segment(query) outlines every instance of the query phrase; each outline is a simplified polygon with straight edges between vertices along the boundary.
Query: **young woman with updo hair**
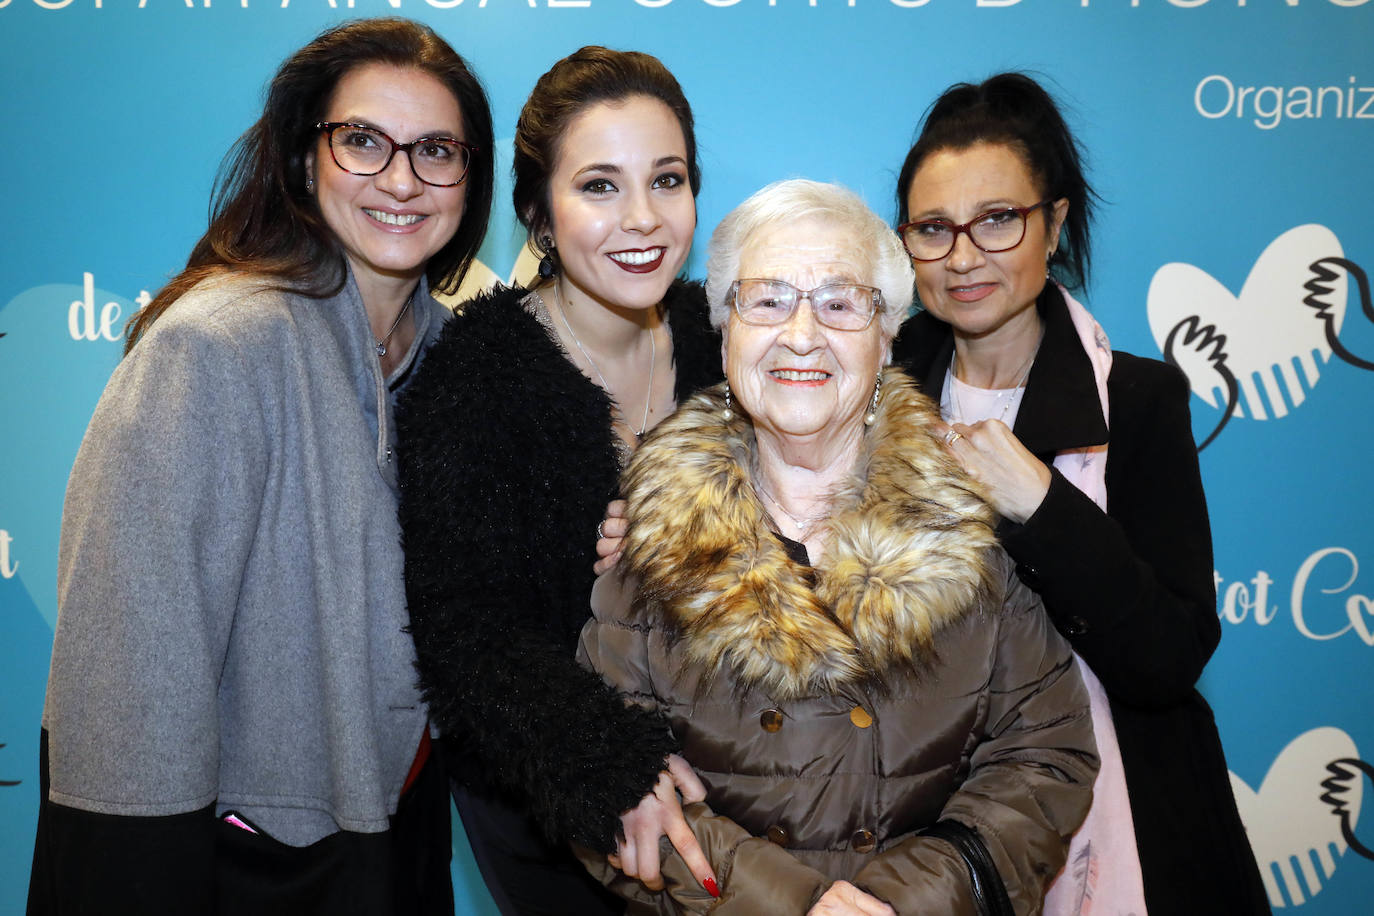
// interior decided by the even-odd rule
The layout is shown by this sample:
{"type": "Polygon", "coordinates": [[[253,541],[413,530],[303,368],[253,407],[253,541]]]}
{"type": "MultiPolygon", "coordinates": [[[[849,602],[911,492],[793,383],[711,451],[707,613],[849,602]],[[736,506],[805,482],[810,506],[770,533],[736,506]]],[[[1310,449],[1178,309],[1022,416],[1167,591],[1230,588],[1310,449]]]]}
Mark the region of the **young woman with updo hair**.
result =
{"type": "Polygon", "coordinates": [[[673,75],[650,55],[587,46],[555,64],[537,83],[518,120],[515,142],[515,210],[542,262],[530,287],[498,288],[463,306],[436,343],[400,408],[401,520],[405,539],[407,592],[423,692],[442,737],[458,810],[489,889],[503,913],[594,914],[624,910],[573,859],[567,841],[619,857],[628,873],[658,883],[658,839],[667,831],[705,886],[712,876],[678,808],[677,790],[696,800],[703,792],[660,717],[632,707],[573,660],[579,632],[588,618],[598,527],[624,462],[642,436],[690,392],[720,379],[720,338],[709,328],[701,287],[677,279],[691,247],[700,179],[691,111],[673,75]]]}
{"type": "Polygon", "coordinates": [[[1230,786],[1220,738],[1209,706],[1194,686],[1219,642],[1209,523],[1189,417],[1187,380],[1177,368],[1111,349],[1103,330],[1069,292],[1087,281],[1094,193],[1085,178],[1078,146],[1050,94],[1028,76],[1004,72],[977,85],[955,84],[932,105],[901,170],[896,193],[902,238],[913,261],[921,310],[907,322],[894,345],[894,358],[942,405],[947,450],[980,482],[1001,518],[998,534],[1024,582],[1039,592],[1056,627],[1073,645],[1091,692],[1102,767],[1092,810],[1048,899],[1045,913],[1078,913],[1085,899],[1095,914],[1268,913],[1268,904],[1230,786]]]}

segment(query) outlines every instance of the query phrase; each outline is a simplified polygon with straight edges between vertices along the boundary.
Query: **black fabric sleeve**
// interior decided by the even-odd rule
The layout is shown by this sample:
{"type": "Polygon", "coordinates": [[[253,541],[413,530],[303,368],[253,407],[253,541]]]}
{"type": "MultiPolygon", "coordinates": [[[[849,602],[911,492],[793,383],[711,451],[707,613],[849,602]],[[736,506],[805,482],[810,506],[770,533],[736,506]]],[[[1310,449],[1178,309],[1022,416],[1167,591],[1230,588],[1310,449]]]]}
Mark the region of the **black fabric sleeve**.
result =
{"type": "Polygon", "coordinates": [[[665,720],[655,713],[630,707],[596,675],[577,666],[574,655],[578,633],[589,614],[596,526],[615,487],[617,471],[607,399],[566,360],[518,303],[522,292],[508,290],[472,304],[445,328],[398,407],[401,519],[406,555],[407,592],[422,690],[444,739],[446,760],[456,777],[480,794],[496,795],[529,812],[551,840],[570,840],[604,853],[614,851],[620,815],[652,790],[667,755],[677,749],[665,720]]]}
{"type": "Polygon", "coordinates": [[[1158,362],[1118,354],[1109,385],[1112,435],[1108,454],[1106,514],[1055,470],[1049,492],[1039,508],[1022,526],[1005,521],[998,532],[1025,582],[1040,593],[1057,626],[1099,677],[1114,700],[1145,708],[1166,708],[1188,697],[1221,637],[1216,611],[1210,527],[1189,417],[1187,381],[1179,371],[1158,362]]]}
{"type": "Polygon", "coordinates": [[[578,667],[573,656],[545,634],[532,633],[513,638],[503,625],[509,609],[493,602],[471,602],[452,595],[423,597],[424,617],[437,625],[417,625],[417,635],[432,645],[450,643],[456,650],[427,652],[419,658],[432,716],[444,735],[446,756],[463,760],[454,769],[467,776],[482,768],[479,788],[495,792],[527,809],[551,840],[568,840],[605,853],[614,852],[620,814],[636,805],[653,787],[668,755],[678,748],[661,716],[626,704],[594,674],[578,667]]]}
{"type": "Polygon", "coordinates": [[[40,744],[40,807],[27,907],[27,916],[53,916],[80,913],[138,916],[151,913],[211,913],[215,911],[214,806],[182,814],[153,817],[119,816],[87,812],[48,801],[48,733],[43,729],[40,744]]]}

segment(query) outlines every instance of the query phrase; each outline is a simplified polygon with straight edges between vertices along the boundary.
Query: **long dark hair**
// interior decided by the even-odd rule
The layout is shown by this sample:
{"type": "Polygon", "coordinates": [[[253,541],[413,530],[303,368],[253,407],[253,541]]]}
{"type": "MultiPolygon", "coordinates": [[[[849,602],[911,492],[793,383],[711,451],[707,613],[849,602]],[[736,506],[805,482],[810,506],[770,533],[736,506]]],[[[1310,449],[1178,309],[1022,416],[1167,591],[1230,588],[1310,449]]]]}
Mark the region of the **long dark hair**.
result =
{"type": "Polygon", "coordinates": [[[656,57],[640,52],[612,50],[601,46],[586,46],[557,62],[538,80],[518,118],[514,146],[514,178],[513,203],[518,218],[529,233],[533,247],[541,256],[549,254],[541,238],[551,229],[549,185],[561,143],[571,121],[590,106],[603,102],[619,102],[636,95],[661,100],[672,112],[680,125],[686,146],[688,179],[694,197],[701,185],[692,111],[677,81],[656,57]]]}
{"type": "Polygon", "coordinates": [[[271,277],[282,286],[315,298],[336,294],[346,280],[344,255],[322,216],[315,197],[306,190],[305,157],[319,137],[315,124],[322,120],[337,85],[348,72],[373,63],[422,70],[448,87],[461,107],[465,139],[479,148],[468,171],[464,214],[455,235],[427,264],[426,273],[432,289],[453,292],[461,282],[485,235],[494,187],[491,113],[485,90],[462,58],[428,26],[401,18],[359,19],[325,31],[283,63],[270,85],[262,116],[235,144],[221,165],[211,200],[209,228],[193,249],[186,266],[128,325],[126,353],[173,302],[206,277],[229,269],[271,277]]]}
{"type": "Polygon", "coordinates": [[[1069,210],[1062,230],[1064,237],[1050,263],[1060,281],[1070,288],[1082,287],[1088,279],[1091,256],[1090,229],[1097,196],[1085,178],[1082,152],[1052,96],[1035,80],[1020,72],[999,73],[979,84],[960,83],[947,88],[925,113],[918,138],[907,154],[898,179],[896,193],[899,224],[909,220],[907,198],[914,175],[928,156],[941,150],[962,150],[979,143],[1003,144],[1016,152],[1026,165],[1042,199],[1068,199],[1069,210]]]}

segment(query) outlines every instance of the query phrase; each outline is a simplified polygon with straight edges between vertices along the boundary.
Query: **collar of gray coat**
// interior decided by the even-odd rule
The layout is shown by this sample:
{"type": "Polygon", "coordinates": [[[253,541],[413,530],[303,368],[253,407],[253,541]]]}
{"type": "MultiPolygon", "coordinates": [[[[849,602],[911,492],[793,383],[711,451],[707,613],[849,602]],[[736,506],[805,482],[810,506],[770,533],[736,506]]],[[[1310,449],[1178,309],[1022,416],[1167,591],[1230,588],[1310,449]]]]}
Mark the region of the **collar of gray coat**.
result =
{"type": "Polygon", "coordinates": [[[897,369],[884,371],[881,401],[855,472],[836,498],[825,556],[814,569],[793,561],[770,530],[767,513],[750,482],[755,435],[746,417],[723,421],[723,386],[699,392],[656,428],[634,456],[624,480],[630,522],[622,563],[639,582],[635,612],[659,615],[692,664],[703,667],[708,680],[731,678],[739,689],[758,687],[781,699],[833,692],[847,685],[880,683],[897,670],[920,673],[933,658],[935,634],[981,607],[998,589],[994,514],[935,436],[939,408],[897,369]]]}

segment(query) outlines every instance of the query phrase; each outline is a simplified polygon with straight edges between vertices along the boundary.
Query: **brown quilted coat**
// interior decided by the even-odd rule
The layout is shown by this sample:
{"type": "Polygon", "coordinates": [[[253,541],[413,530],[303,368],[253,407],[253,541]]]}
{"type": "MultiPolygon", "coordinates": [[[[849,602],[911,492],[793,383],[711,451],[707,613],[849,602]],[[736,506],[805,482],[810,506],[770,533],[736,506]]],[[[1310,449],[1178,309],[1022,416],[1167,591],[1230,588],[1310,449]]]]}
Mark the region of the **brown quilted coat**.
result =
{"type": "Polygon", "coordinates": [[[992,532],[993,515],[932,434],[935,407],[896,370],[887,370],[879,414],[852,484],[839,495],[825,555],[815,569],[793,559],[774,534],[749,482],[754,444],[747,418],[724,423],[719,389],[699,393],[659,427],[634,458],[624,480],[631,524],[619,575],[602,577],[593,595],[594,618],[583,631],[579,657],[636,702],[661,708],[708,789],[707,804],[688,807],[688,816],[720,880],[722,899],[709,898],[674,855],[664,863],[669,890],[653,894],[590,855],[588,867],[632,903],[631,912],[803,915],[834,879],[847,879],[906,914],[974,914],[967,871],[950,845],[914,834],[941,819],[954,819],[976,829],[993,857],[1018,915],[1039,913],[1045,884],[1062,866],[1068,841],[1088,809],[1097,762],[1086,695],[1065,642],[1049,623],[1038,599],[1016,579],[992,532]]]}

